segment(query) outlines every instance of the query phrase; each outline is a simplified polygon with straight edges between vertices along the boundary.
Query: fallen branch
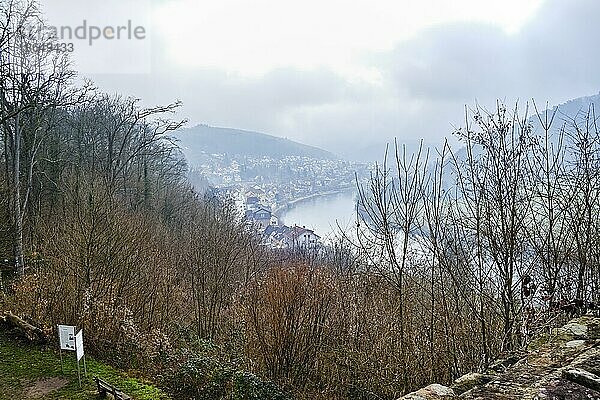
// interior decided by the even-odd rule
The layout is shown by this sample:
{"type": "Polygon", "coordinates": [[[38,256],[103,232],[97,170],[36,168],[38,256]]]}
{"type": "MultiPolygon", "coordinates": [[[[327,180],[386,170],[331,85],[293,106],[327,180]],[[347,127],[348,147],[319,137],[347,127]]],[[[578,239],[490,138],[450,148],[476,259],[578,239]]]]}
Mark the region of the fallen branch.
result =
{"type": "Polygon", "coordinates": [[[25,321],[11,312],[7,311],[2,315],[0,315],[0,322],[5,324],[20,331],[29,341],[36,342],[40,342],[45,343],[47,339],[46,335],[43,330],[25,321]]]}

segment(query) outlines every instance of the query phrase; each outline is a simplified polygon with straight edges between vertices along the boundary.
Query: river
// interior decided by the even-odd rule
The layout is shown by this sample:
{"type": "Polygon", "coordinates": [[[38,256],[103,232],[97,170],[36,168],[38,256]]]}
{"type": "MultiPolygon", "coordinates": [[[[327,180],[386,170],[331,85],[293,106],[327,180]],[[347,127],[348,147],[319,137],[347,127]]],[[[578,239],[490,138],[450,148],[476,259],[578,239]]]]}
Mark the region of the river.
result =
{"type": "Polygon", "coordinates": [[[345,229],[353,227],[356,219],[355,206],[355,200],[356,192],[350,191],[349,192],[320,196],[301,201],[295,204],[280,216],[283,222],[289,226],[298,225],[311,229],[325,240],[338,230],[338,225],[345,229]]]}

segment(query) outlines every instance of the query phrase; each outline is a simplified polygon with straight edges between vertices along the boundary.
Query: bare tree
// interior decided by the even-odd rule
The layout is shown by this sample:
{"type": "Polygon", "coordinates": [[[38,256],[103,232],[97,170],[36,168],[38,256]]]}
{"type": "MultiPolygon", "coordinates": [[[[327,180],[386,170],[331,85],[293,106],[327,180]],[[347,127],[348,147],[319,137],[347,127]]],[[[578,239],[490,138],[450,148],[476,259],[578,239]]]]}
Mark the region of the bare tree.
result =
{"type": "Polygon", "coordinates": [[[571,290],[571,298],[581,302],[590,297],[590,286],[593,268],[598,265],[599,260],[594,258],[599,228],[596,216],[600,206],[600,132],[597,125],[597,119],[594,108],[590,105],[590,108],[571,118],[567,130],[572,152],[569,162],[570,166],[566,179],[569,183],[569,192],[573,194],[568,200],[568,211],[572,224],[570,233],[574,239],[577,269],[575,281],[571,290]]]}
{"type": "Polygon", "coordinates": [[[466,199],[477,197],[477,206],[475,225],[470,226],[477,234],[478,240],[484,241],[481,247],[485,254],[479,254],[478,268],[483,269],[485,264],[493,265],[494,272],[490,279],[498,282],[501,301],[501,314],[503,318],[503,346],[508,349],[513,348],[518,344],[518,334],[515,330],[515,322],[518,318],[520,310],[517,298],[519,280],[532,269],[531,261],[525,257],[524,234],[531,207],[531,195],[525,182],[528,155],[533,143],[530,136],[531,128],[527,111],[520,117],[517,106],[511,113],[500,102],[493,114],[478,107],[474,110],[473,119],[478,129],[473,129],[469,124],[457,134],[463,139],[467,147],[469,169],[459,177],[465,184],[459,185],[466,199]]]}
{"type": "Polygon", "coordinates": [[[5,149],[6,178],[9,182],[14,254],[15,267],[19,275],[23,275],[25,271],[23,244],[23,223],[32,188],[34,171],[38,160],[38,153],[47,133],[48,121],[53,118],[55,110],[64,107],[73,102],[70,84],[74,74],[68,67],[68,54],[56,50],[53,39],[39,34],[43,29],[42,18],[35,1],[11,0],[0,7],[0,43],[2,47],[0,53],[0,121],[5,149]]]}

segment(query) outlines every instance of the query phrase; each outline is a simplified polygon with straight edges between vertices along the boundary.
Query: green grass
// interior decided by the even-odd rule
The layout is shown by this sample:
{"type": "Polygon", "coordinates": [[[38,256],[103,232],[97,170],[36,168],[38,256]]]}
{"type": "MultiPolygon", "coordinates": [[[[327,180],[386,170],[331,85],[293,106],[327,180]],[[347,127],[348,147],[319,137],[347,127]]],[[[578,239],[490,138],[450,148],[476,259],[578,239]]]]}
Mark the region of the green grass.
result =
{"type": "Polygon", "coordinates": [[[5,332],[0,331],[0,400],[27,398],[28,391],[36,382],[50,378],[60,377],[67,381],[66,385],[59,389],[49,392],[38,399],[67,399],[72,400],[95,399],[99,398],[93,377],[97,376],[114,385],[137,400],[170,399],[163,392],[147,383],[135,378],[128,377],[123,373],[111,367],[87,357],[87,378],[84,378],[82,364],[82,388],[78,387],[77,366],[74,352],[63,352],[64,375],[61,371],[61,366],[58,352],[43,348],[39,346],[26,344],[16,339],[7,336],[5,332]]]}

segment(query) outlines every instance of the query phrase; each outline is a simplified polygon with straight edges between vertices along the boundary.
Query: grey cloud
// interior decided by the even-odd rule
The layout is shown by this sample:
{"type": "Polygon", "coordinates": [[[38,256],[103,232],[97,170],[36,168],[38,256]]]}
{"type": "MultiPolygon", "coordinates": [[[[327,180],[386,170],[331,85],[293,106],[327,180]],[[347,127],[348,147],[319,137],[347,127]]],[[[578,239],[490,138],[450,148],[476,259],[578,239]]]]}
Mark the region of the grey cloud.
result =
{"type": "Polygon", "coordinates": [[[361,97],[359,93],[342,79],[330,71],[323,69],[304,71],[287,68],[278,69],[259,77],[242,77],[219,71],[206,69],[192,72],[172,70],[155,72],[151,75],[97,75],[92,78],[103,87],[141,97],[147,104],[162,103],[175,99],[181,99],[184,103],[184,112],[194,122],[207,122],[242,127],[248,129],[263,129],[290,110],[306,107],[318,107],[337,101],[341,98],[361,97]]]}
{"type": "Polygon", "coordinates": [[[493,26],[477,24],[451,24],[435,27],[401,44],[387,54],[370,54],[368,59],[372,67],[379,69],[385,79],[382,86],[350,82],[334,72],[325,68],[306,71],[285,67],[257,77],[242,77],[211,69],[183,70],[174,69],[162,44],[156,41],[154,55],[154,72],[150,75],[101,75],[93,77],[102,88],[141,97],[149,105],[180,99],[185,103],[181,115],[195,122],[262,131],[319,146],[339,154],[354,158],[367,159],[381,158],[385,144],[395,138],[414,143],[423,138],[432,143],[440,142],[462,123],[464,104],[471,105],[476,101],[490,107],[497,98],[510,102],[518,98],[523,101],[533,97],[540,103],[557,104],[576,97],[599,92],[600,84],[600,54],[596,51],[600,30],[596,20],[600,12],[600,3],[593,0],[560,1],[552,0],[544,3],[536,15],[517,33],[508,35],[493,26]]]}
{"type": "Polygon", "coordinates": [[[600,3],[592,0],[578,0],[569,2],[555,1],[547,2],[537,15],[518,33],[510,35],[490,26],[471,24],[458,24],[442,26],[425,32],[416,40],[398,46],[390,57],[389,75],[400,91],[417,98],[425,98],[435,102],[443,99],[451,101],[472,102],[475,98],[489,101],[498,98],[539,98],[560,101],[597,91],[600,86],[600,76],[597,72],[600,66],[600,55],[596,50],[600,33],[600,26],[596,21],[600,11],[600,3]]]}
{"type": "Polygon", "coordinates": [[[506,82],[514,76],[518,69],[518,58],[511,47],[512,41],[500,31],[492,27],[480,25],[448,25],[427,31],[419,39],[400,45],[393,54],[389,65],[391,76],[399,88],[400,92],[412,98],[429,99],[436,101],[461,100],[471,99],[479,93],[498,93],[506,89],[506,82]]]}

